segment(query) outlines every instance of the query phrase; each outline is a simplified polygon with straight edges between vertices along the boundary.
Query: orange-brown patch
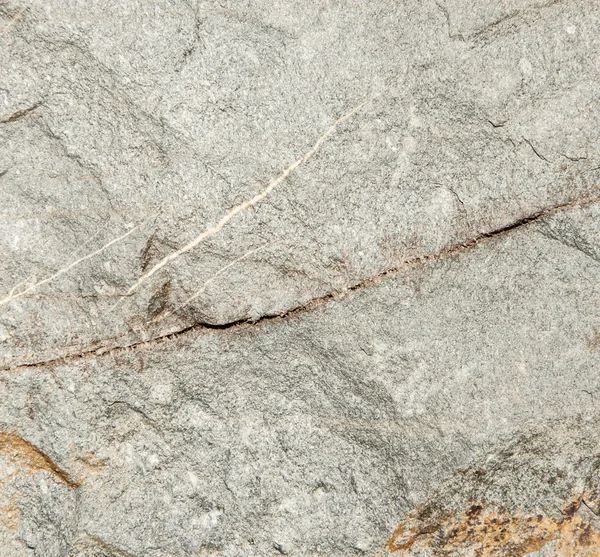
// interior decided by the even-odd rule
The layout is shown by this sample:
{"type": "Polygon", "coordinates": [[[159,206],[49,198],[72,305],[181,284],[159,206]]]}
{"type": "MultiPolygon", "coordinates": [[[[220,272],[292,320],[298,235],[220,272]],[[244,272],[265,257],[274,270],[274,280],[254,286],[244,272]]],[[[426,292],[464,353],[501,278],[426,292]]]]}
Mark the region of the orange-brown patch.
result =
{"type": "Polygon", "coordinates": [[[459,555],[466,557],[522,557],[539,550],[549,543],[555,542],[553,555],[564,557],[600,557],[600,532],[589,523],[572,513],[561,519],[556,519],[541,515],[526,515],[486,510],[480,505],[473,505],[462,514],[437,512],[424,516],[423,509],[400,524],[386,546],[391,552],[396,552],[403,556],[415,557],[421,554],[433,554],[440,557],[459,555]]]}
{"type": "Polygon", "coordinates": [[[79,484],[73,480],[69,474],[57,465],[45,454],[38,448],[18,435],[14,433],[6,431],[0,431],[0,452],[4,453],[8,459],[22,468],[26,468],[33,472],[42,471],[49,472],[62,482],[72,488],[78,488],[79,484]]]}
{"type": "Polygon", "coordinates": [[[15,502],[13,501],[8,502],[10,503],[0,506],[0,527],[3,527],[14,530],[18,527],[20,520],[20,512],[15,502]]]}

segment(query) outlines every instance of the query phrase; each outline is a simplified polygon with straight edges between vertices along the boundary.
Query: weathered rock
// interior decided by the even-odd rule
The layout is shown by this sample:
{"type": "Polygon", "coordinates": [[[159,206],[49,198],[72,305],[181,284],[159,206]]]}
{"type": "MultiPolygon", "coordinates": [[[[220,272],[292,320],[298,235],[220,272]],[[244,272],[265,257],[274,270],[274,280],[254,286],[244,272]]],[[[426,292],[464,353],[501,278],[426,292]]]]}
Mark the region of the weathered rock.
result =
{"type": "Polygon", "coordinates": [[[305,555],[464,555],[497,556],[600,555],[599,396],[600,315],[599,6],[591,1],[438,2],[368,3],[114,2],[54,1],[0,3],[0,227],[0,556],[142,557],[305,555]]]}

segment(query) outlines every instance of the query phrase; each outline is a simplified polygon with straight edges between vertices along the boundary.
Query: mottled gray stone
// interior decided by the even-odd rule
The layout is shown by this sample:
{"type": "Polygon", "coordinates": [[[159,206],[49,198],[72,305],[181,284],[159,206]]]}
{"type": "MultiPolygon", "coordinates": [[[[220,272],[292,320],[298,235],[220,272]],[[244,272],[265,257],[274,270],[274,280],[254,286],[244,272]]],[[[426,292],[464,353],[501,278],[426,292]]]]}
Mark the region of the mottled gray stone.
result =
{"type": "Polygon", "coordinates": [[[12,0],[0,4],[0,514],[0,557],[145,557],[303,555],[379,555],[402,517],[433,500],[461,509],[475,493],[484,504],[556,518],[598,473],[600,308],[600,105],[600,6],[593,1],[395,2],[263,2],[12,0]],[[472,472],[487,466],[500,471],[493,482],[472,472]],[[191,250],[184,247],[221,221],[222,225],[191,250]],[[514,445],[521,460],[515,466],[506,448],[514,445]]]}

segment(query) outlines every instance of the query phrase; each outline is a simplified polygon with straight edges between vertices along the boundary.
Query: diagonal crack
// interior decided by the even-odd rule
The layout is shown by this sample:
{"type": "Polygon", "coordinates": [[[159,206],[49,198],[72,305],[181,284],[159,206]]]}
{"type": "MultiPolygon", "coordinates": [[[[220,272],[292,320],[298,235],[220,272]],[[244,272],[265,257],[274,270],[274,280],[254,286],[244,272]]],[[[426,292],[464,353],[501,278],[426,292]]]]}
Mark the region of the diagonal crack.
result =
{"type": "Polygon", "coordinates": [[[523,137],[523,139],[531,148],[537,157],[544,161],[545,162],[550,162],[547,158],[538,151],[533,144],[529,139],[523,137]]]}
{"type": "MultiPolygon", "coordinates": [[[[392,277],[409,268],[435,262],[456,256],[489,240],[502,237],[560,212],[576,207],[585,206],[600,202],[600,195],[575,200],[543,209],[491,231],[481,233],[470,240],[456,244],[434,254],[424,255],[405,260],[398,265],[387,269],[374,276],[368,277],[350,286],[330,292],[322,296],[316,297],[301,305],[281,313],[266,314],[257,319],[252,320],[244,318],[221,324],[198,322],[180,329],[146,340],[136,341],[126,345],[97,347],[73,354],[41,361],[0,368],[0,371],[15,371],[70,362],[87,357],[97,357],[126,351],[143,346],[152,346],[181,337],[193,331],[225,330],[258,325],[264,322],[275,320],[279,321],[309,312],[353,292],[359,292],[380,283],[385,278],[392,277]]],[[[115,344],[126,335],[111,340],[115,344]]]]}
{"type": "Polygon", "coordinates": [[[109,403],[107,407],[122,406],[127,408],[142,418],[146,422],[152,426],[157,428],[155,420],[151,418],[142,410],[136,406],[133,405],[126,401],[118,400],[109,403]]]}
{"type": "Polygon", "coordinates": [[[19,120],[23,118],[29,114],[34,111],[43,104],[41,100],[31,106],[24,109],[18,111],[5,118],[0,120],[0,124],[5,124],[13,122],[19,120]]]}

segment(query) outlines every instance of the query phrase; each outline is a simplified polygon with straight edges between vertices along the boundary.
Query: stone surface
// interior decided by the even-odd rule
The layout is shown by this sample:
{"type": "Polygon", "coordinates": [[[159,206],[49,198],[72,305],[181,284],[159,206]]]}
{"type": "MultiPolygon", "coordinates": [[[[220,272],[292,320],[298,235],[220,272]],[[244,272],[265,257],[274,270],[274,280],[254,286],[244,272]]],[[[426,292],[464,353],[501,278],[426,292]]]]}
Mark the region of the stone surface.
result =
{"type": "Polygon", "coordinates": [[[9,0],[0,8],[0,557],[144,557],[304,555],[501,556],[600,555],[600,309],[600,6],[593,1],[395,2],[264,2],[9,0]]]}

